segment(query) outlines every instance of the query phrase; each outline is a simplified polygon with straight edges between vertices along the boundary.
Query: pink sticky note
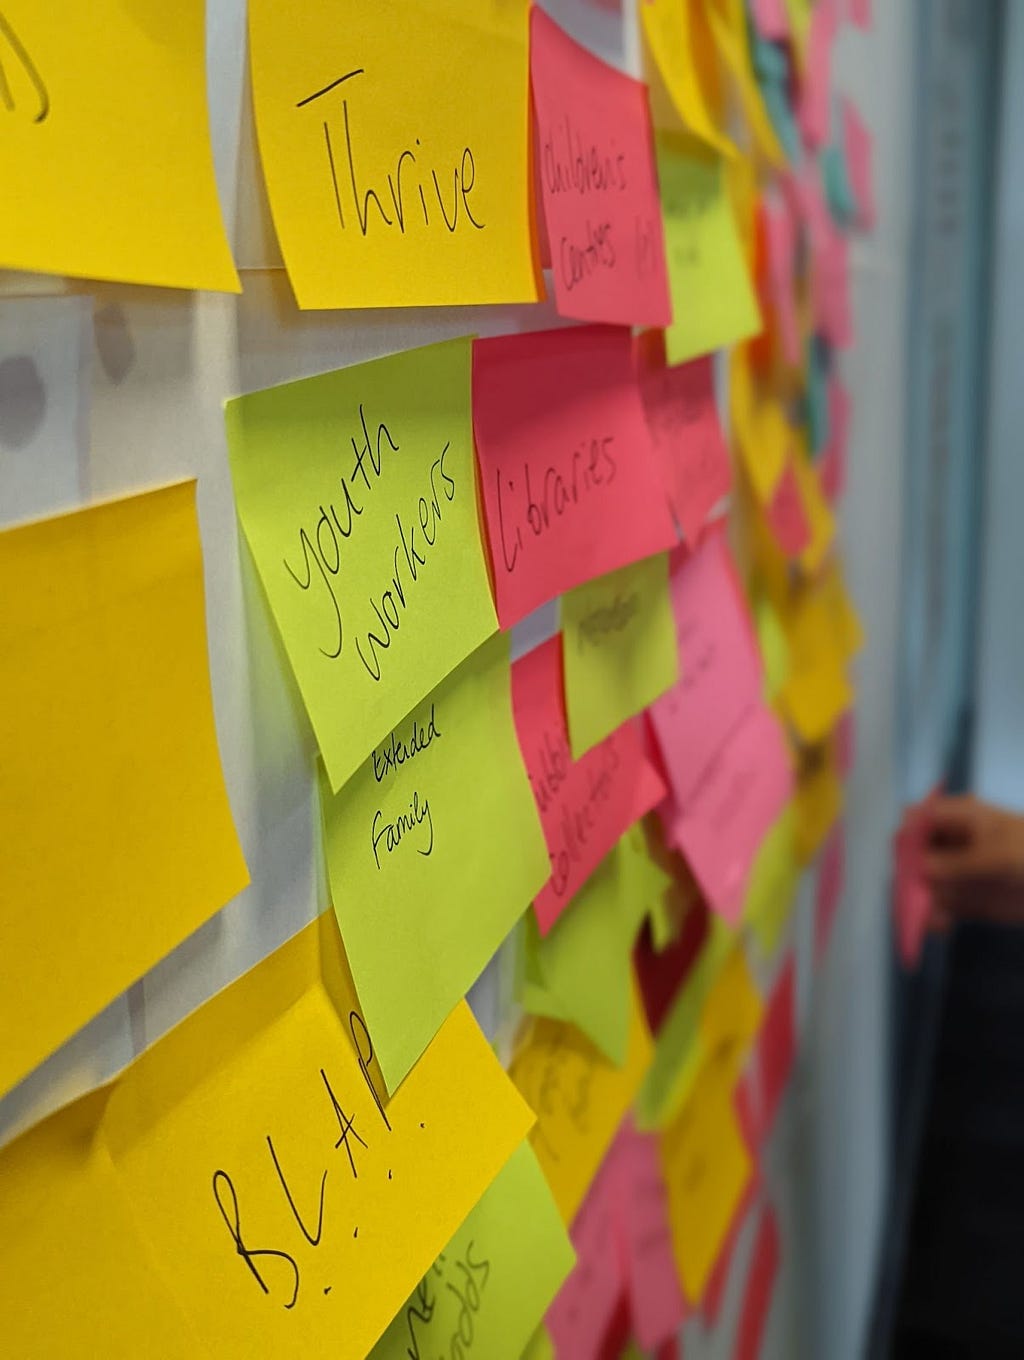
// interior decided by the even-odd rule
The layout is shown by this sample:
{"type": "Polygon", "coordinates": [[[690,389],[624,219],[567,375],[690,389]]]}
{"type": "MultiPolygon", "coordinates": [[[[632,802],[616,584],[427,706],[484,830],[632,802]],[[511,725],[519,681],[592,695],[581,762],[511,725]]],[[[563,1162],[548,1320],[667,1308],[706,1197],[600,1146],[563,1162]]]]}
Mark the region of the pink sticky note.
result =
{"type": "Polygon", "coordinates": [[[832,48],[838,24],[835,0],[818,0],[812,10],[807,45],[807,54],[798,110],[798,120],[805,144],[812,149],[820,148],[828,141],[830,129],[830,100],[832,48]]]}
{"type": "Polygon", "coordinates": [[[674,1258],[665,1187],[660,1162],[657,1137],[638,1132],[628,1116],[617,1137],[615,1146],[619,1160],[621,1206],[626,1267],[633,1335],[643,1349],[653,1350],[676,1333],[684,1320],[686,1311],[674,1258]]]}
{"type": "Polygon", "coordinates": [[[682,365],[668,366],[662,363],[643,354],[640,361],[640,388],[648,426],[663,475],[667,496],[683,533],[690,544],[695,544],[709,513],[731,488],[730,462],[715,399],[712,356],[705,356],[682,365]]]}
{"type": "Polygon", "coordinates": [[[828,397],[829,407],[829,440],[819,460],[819,473],[822,490],[831,504],[835,505],[844,493],[847,473],[847,454],[851,408],[851,399],[845,387],[837,377],[833,376],[829,379],[828,397]]]}
{"type": "Polygon", "coordinates": [[[478,461],[499,621],[505,630],[550,598],[584,581],[672,546],[677,540],[641,403],[629,329],[595,326],[477,340],[473,349],[473,402],[478,461]]]}
{"type": "Polygon", "coordinates": [[[619,1203],[617,1159],[609,1153],[590,1187],[569,1231],[578,1260],[549,1308],[545,1320],[558,1360],[598,1360],[625,1289],[625,1282],[618,1223],[619,1203]]]}
{"type": "Polygon", "coordinates": [[[754,705],[704,768],[703,775],[684,803],[677,803],[676,816],[669,833],[670,842],[682,851],[710,906],[730,924],[737,925],[742,914],[747,879],[758,847],[792,795],[792,771],[787,747],[780,724],[770,709],[759,703],[754,705]]]}
{"type": "Polygon", "coordinates": [[[816,888],[815,911],[815,962],[820,963],[826,953],[837,909],[841,898],[845,876],[845,830],[843,822],[839,821],[830,834],[821,855],[816,888]]]}
{"type": "Polygon", "coordinates": [[[848,0],[848,18],[852,24],[865,30],[870,28],[872,24],[872,0],[848,0]]]}
{"type": "Polygon", "coordinates": [[[853,339],[853,329],[850,297],[849,250],[847,238],[829,222],[824,226],[819,244],[813,249],[811,276],[812,309],[816,329],[835,349],[849,348],[853,339]]]}
{"type": "Polygon", "coordinates": [[[749,710],[760,702],[762,677],[760,657],[733,563],[722,531],[710,532],[694,551],[678,550],[671,560],[670,581],[680,660],[680,681],[650,707],[650,717],[676,802],[684,807],[726,738],[749,710]]]}
{"type": "Polygon", "coordinates": [[[794,275],[796,259],[796,223],[788,198],[777,201],[764,201],[763,213],[768,262],[768,282],[770,299],[775,315],[785,363],[790,367],[798,367],[802,359],[796,304],[796,287],[794,275]]]}
{"type": "Polygon", "coordinates": [[[836,759],[839,773],[845,780],[852,772],[855,760],[856,734],[856,722],[854,709],[849,709],[836,725],[834,738],[836,759]]]}
{"type": "Polygon", "coordinates": [[[629,721],[575,762],[571,756],[564,704],[561,638],[558,634],[514,663],[512,670],[512,703],[519,742],[540,817],[552,865],[552,875],[533,903],[541,933],[546,934],[577,891],[628,828],[664,797],[665,786],[645,757],[637,723],[629,721]]]}
{"type": "Polygon", "coordinates": [[[754,1067],[757,1096],[757,1135],[759,1143],[769,1135],[791,1074],[796,1051],[796,991],[795,960],[791,954],[773,986],[755,1048],[754,1067]]]}
{"type": "Polygon", "coordinates": [[[785,0],[752,0],[751,11],[754,22],[760,34],[765,38],[772,41],[787,41],[790,36],[790,30],[785,0]]]}
{"type": "Polygon", "coordinates": [[[873,185],[872,164],[872,137],[851,100],[843,99],[842,106],[843,141],[850,184],[856,204],[858,225],[867,230],[873,230],[876,222],[876,211],[873,185]]]}
{"type": "Polygon", "coordinates": [[[734,1353],[734,1360],[758,1360],[780,1261],[781,1245],[778,1224],[774,1210],[770,1204],[766,1204],[760,1217],[745,1288],[734,1353]]]}
{"type": "Polygon", "coordinates": [[[798,558],[811,541],[812,533],[796,474],[790,458],[786,463],[777,483],[767,510],[767,520],[774,538],[785,556],[790,559],[798,558]]]}
{"type": "Polygon", "coordinates": [[[923,871],[923,858],[927,843],[928,825],[926,803],[923,809],[908,817],[894,841],[894,905],[897,942],[901,959],[907,967],[915,966],[922,951],[932,907],[932,893],[923,871]]]}
{"type": "Polygon", "coordinates": [[[539,178],[558,312],[582,320],[666,327],[672,319],[660,204],[646,85],[612,68],[569,37],[542,9],[533,7],[530,18],[530,62],[539,178]]]}

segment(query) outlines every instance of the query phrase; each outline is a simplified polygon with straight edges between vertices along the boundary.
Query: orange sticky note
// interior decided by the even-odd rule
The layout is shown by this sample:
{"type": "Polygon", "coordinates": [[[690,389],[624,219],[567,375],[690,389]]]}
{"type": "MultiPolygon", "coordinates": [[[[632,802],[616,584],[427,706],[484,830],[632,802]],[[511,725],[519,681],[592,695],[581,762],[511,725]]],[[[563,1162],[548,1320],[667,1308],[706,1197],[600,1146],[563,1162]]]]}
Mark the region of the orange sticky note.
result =
{"type": "Polygon", "coordinates": [[[648,432],[632,359],[629,329],[594,326],[477,340],[473,350],[473,401],[477,451],[499,622],[506,630],[545,601],[589,579],[673,546],[677,541],[648,432]]]}
{"type": "Polygon", "coordinates": [[[6,531],[0,535],[0,838],[3,848],[0,901],[0,1092],[6,1091],[243,888],[249,882],[223,784],[210,696],[202,564],[193,481],[6,531]]]}
{"type": "Polygon", "coordinates": [[[536,123],[537,159],[558,312],[582,320],[663,326],[672,318],[646,86],[612,68],[572,40],[544,11],[534,6],[531,13],[531,82],[536,123]]]}
{"type": "Polygon", "coordinates": [[[551,878],[533,901],[541,934],[546,934],[578,890],[627,829],[665,797],[664,785],[645,754],[636,722],[627,722],[580,758],[572,760],[565,713],[561,640],[557,635],[515,662],[512,669],[512,702],[518,736],[551,859],[551,878]]]}

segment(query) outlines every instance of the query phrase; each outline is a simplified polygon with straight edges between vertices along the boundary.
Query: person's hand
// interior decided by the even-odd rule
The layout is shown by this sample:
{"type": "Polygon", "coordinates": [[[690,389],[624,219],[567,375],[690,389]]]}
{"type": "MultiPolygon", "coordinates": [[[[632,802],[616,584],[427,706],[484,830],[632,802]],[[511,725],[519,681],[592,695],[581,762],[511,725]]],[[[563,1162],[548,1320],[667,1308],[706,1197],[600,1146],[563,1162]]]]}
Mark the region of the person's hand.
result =
{"type": "Polygon", "coordinates": [[[1024,817],[970,796],[935,795],[920,809],[923,820],[922,871],[933,892],[932,925],[941,929],[960,919],[979,919],[1008,924],[1024,924],[1024,817]]]}

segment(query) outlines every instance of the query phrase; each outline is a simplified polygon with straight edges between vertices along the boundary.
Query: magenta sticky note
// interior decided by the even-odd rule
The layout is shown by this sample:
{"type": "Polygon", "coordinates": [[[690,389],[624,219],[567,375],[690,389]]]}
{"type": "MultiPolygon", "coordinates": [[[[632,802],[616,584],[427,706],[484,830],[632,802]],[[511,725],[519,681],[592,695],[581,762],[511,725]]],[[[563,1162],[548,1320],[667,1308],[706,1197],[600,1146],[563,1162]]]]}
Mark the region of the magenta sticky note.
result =
{"type": "Polygon", "coordinates": [[[815,906],[815,962],[820,963],[826,953],[845,881],[845,830],[843,822],[839,821],[832,830],[821,853],[816,889],[815,906]]]}
{"type": "Polygon", "coordinates": [[[783,359],[789,367],[797,368],[802,360],[799,327],[796,306],[796,285],[794,276],[797,251],[797,226],[788,196],[777,200],[765,200],[763,210],[768,268],[768,287],[782,349],[783,359]]]}
{"type": "Polygon", "coordinates": [[[722,745],[746,713],[760,702],[762,678],[760,654],[724,533],[718,529],[709,532],[695,550],[677,549],[670,562],[670,586],[679,649],[680,681],[650,707],[650,718],[676,803],[684,807],[722,745]]]}
{"type": "Polygon", "coordinates": [[[541,8],[533,7],[530,18],[530,73],[536,132],[536,156],[557,308],[562,315],[582,320],[666,327],[672,320],[660,203],[646,86],[611,67],[571,39],[541,8]]]}
{"type": "Polygon", "coordinates": [[[649,429],[670,504],[687,542],[694,545],[711,511],[731,489],[731,467],[715,399],[713,361],[709,355],[681,365],[665,366],[663,346],[661,362],[641,349],[639,374],[641,394],[649,429]]]}
{"type": "Polygon", "coordinates": [[[787,745],[780,724],[771,709],[757,702],[718,748],[684,802],[676,802],[668,840],[683,853],[710,907],[734,927],[741,920],[747,881],[758,847],[792,795],[793,776],[787,745]]]}
{"type": "Polygon", "coordinates": [[[835,0],[818,0],[812,9],[807,44],[806,58],[798,108],[798,120],[803,140],[808,147],[816,150],[827,143],[830,131],[830,104],[832,49],[838,25],[838,16],[835,0]]]}
{"type": "Polygon", "coordinates": [[[787,559],[798,559],[811,541],[812,529],[806,512],[797,477],[790,458],[786,463],[777,483],[766,513],[767,521],[773,537],[787,559]]]}
{"type": "Polygon", "coordinates": [[[660,1163],[657,1135],[640,1133],[628,1116],[612,1146],[618,1165],[622,1234],[633,1336],[644,1350],[652,1351],[675,1334],[685,1319],[686,1309],[674,1257],[665,1186],[660,1163]]]}
{"type": "Polygon", "coordinates": [[[839,378],[834,375],[829,378],[828,394],[829,412],[829,438],[819,460],[819,475],[822,491],[833,507],[844,493],[846,484],[849,430],[851,411],[851,400],[847,390],[839,378]]]}
{"type": "Polygon", "coordinates": [[[641,401],[628,328],[589,326],[476,340],[473,358],[473,406],[479,471],[498,618],[506,630],[546,601],[584,581],[673,546],[677,540],[641,401]]]}
{"type": "Polygon", "coordinates": [[[853,327],[850,294],[849,246],[846,237],[829,222],[822,229],[821,238],[812,253],[811,280],[812,311],[816,330],[836,349],[848,348],[853,342],[853,327]]]}
{"type": "Polygon", "coordinates": [[[787,41],[790,36],[790,28],[785,0],[752,0],[751,13],[755,24],[760,34],[766,39],[773,41],[787,41]]]}
{"type": "Polygon", "coordinates": [[[781,1257],[781,1242],[776,1215],[771,1205],[766,1203],[760,1216],[746,1282],[733,1355],[735,1360],[758,1360],[781,1257]]]}
{"type": "Polygon", "coordinates": [[[618,1171],[617,1159],[609,1152],[591,1185],[570,1229],[570,1234],[578,1261],[549,1307],[545,1320],[558,1360],[598,1360],[626,1287],[620,1241],[618,1171]]]}
{"type": "Polygon", "coordinates": [[[518,739],[542,824],[552,866],[551,876],[533,904],[541,934],[546,934],[585,881],[630,826],[660,802],[666,792],[663,782],[646,758],[638,722],[630,720],[578,760],[572,760],[565,712],[561,639],[558,634],[516,661],[512,668],[512,704],[518,739]]]}
{"type": "Polygon", "coordinates": [[[757,1096],[757,1138],[759,1142],[769,1135],[792,1071],[796,1050],[796,975],[794,958],[791,953],[771,989],[754,1053],[754,1067],[757,1096]]]}
{"type": "Polygon", "coordinates": [[[843,140],[850,185],[857,206],[857,224],[866,230],[873,230],[876,223],[876,212],[872,168],[872,138],[855,105],[845,98],[842,102],[842,118],[843,140]]]}

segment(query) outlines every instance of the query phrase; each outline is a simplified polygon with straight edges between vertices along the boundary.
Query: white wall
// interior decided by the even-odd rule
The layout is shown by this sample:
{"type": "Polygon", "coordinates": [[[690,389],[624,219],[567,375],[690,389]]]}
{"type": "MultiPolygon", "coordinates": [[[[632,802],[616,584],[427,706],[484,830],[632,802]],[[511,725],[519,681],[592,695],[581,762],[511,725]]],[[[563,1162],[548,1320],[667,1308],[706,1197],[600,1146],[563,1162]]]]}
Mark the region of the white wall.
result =
{"type": "MultiPolygon", "coordinates": [[[[548,308],[299,314],[281,272],[247,272],[241,299],[99,285],[53,301],[0,301],[0,358],[28,358],[7,371],[16,390],[3,407],[15,426],[0,433],[0,523],[187,476],[198,476],[214,703],[228,792],[252,877],[252,886],[0,1103],[0,1138],[109,1075],[195,1006],[261,958],[313,916],[319,903],[310,733],[285,674],[249,569],[241,567],[223,431],[222,401],[230,395],[454,335],[554,325],[548,308]]],[[[809,965],[803,969],[805,1049],[770,1155],[768,1176],[784,1229],[784,1275],[771,1317],[769,1355],[845,1358],[859,1355],[885,1201],[886,877],[892,794],[904,383],[904,308],[909,212],[910,5],[903,0],[876,0],[874,34],[843,32],[837,70],[875,133],[880,229],[854,252],[857,347],[842,363],[854,397],[850,486],[842,520],[848,575],[870,639],[859,668],[858,764],[848,793],[848,885],[826,966],[811,986],[809,965]]],[[[243,79],[244,0],[209,0],[210,70],[218,173],[241,264],[266,263],[274,256],[259,205],[243,79]]],[[[635,68],[636,48],[613,9],[590,0],[561,0],[548,6],[563,23],[607,59],[635,68]]],[[[737,1304],[737,1275],[716,1336],[688,1335],[687,1356],[728,1355],[737,1304]]],[[[807,966],[813,883],[807,881],[796,927],[807,966]]],[[[3,291],[53,291],[54,282],[5,279],[3,291]]],[[[494,1008],[493,987],[481,1003],[494,1008]]]]}

